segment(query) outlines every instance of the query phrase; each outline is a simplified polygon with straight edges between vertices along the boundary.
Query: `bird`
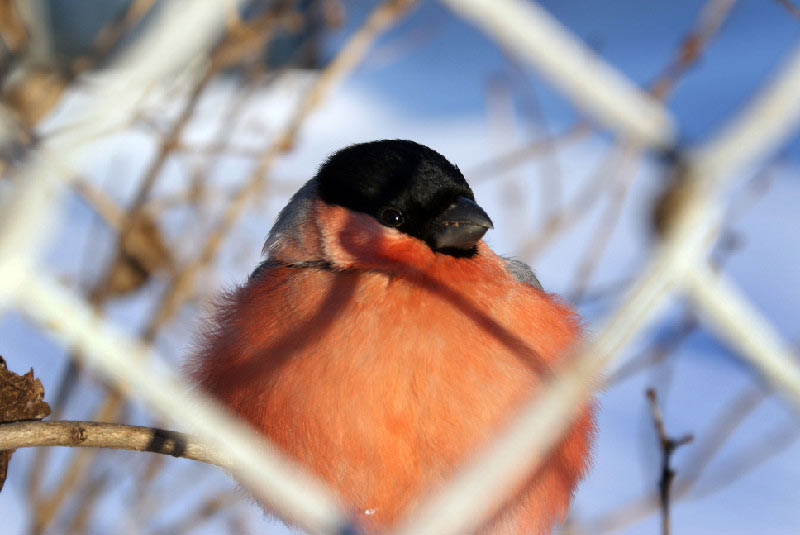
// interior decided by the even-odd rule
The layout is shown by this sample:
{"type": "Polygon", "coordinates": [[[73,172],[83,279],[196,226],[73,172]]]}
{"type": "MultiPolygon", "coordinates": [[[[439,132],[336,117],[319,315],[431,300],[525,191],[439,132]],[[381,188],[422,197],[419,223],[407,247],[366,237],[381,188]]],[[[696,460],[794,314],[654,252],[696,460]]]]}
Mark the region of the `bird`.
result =
{"type": "MultiPolygon", "coordinates": [[[[388,532],[510,423],[517,408],[543,391],[552,375],[564,366],[583,332],[580,318],[560,297],[544,291],[531,268],[521,261],[495,254],[482,238],[493,225],[460,170],[437,151],[413,141],[394,139],[353,144],[332,154],[281,210],[264,244],[263,259],[244,283],[221,295],[187,366],[196,385],[252,425],[280,449],[335,490],[365,532],[388,532]]],[[[536,473],[528,474],[507,505],[481,527],[481,534],[547,534],[567,513],[575,487],[590,469],[595,433],[595,401],[590,401],[536,473]]]]}

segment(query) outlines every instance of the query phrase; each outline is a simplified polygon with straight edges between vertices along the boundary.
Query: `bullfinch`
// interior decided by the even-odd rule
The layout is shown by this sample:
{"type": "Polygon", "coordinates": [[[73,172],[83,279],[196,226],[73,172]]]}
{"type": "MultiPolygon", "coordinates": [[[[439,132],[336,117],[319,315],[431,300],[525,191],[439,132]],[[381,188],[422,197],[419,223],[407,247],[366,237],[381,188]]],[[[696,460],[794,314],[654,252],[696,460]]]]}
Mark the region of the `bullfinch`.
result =
{"type": "MultiPolygon", "coordinates": [[[[264,245],[265,259],[244,284],[223,296],[191,362],[195,383],[252,424],[278,446],[337,491],[366,531],[390,532],[393,525],[499,432],[521,404],[535,396],[564,360],[580,334],[579,317],[556,296],[544,292],[528,265],[496,255],[481,239],[493,225],[458,168],[434,150],[408,140],[383,140],[349,146],[332,155],[281,211],[264,245]]],[[[593,408],[590,403],[540,469],[528,477],[508,506],[483,526],[482,534],[545,534],[566,514],[574,487],[587,471],[594,432],[593,408]]]]}

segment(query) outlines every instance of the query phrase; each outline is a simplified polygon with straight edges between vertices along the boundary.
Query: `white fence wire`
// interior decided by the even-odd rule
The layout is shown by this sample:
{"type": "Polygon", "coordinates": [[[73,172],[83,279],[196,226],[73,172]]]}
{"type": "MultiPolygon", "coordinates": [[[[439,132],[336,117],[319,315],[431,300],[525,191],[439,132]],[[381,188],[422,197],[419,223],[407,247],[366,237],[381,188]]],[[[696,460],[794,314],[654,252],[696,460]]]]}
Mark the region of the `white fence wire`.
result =
{"type": "MultiPolygon", "coordinates": [[[[690,153],[680,185],[686,189],[684,201],[671,216],[665,237],[627,296],[592,340],[587,340],[569,365],[496,441],[402,522],[397,532],[409,534],[465,533],[478,526],[502,504],[508,491],[540,463],[565,431],[615,356],[653,320],[670,297],[686,292],[701,316],[800,413],[800,372],[786,343],[731,283],[709,269],[707,255],[719,228],[722,195],[739,170],[762,160],[796,128],[800,115],[800,51],[796,51],[781,72],[738,117],[711,140],[690,153]]],[[[348,518],[333,494],[224,411],[197,394],[187,394],[187,387],[153,352],[98,315],[82,297],[58,284],[38,259],[39,246],[48,233],[55,204],[63,192],[63,179],[46,159],[33,156],[17,178],[15,189],[6,196],[0,228],[0,304],[20,309],[66,345],[78,348],[90,366],[145,402],[154,413],[189,428],[231,458],[236,478],[288,520],[312,532],[338,533],[347,527],[348,518]]],[[[445,0],[446,4],[539,70],[581,109],[621,137],[658,148],[669,147],[676,134],[670,112],[583,46],[539,6],[519,0],[445,0]]],[[[120,62],[117,76],[96,86],[81,128],[70,130],[46,148],[70,160],[74,150],[106,125],[108,112],[130,111],[141,89],[159,81],[204,55],[222,24],[224,2],[188,1],[168,3],[158,20],[120,62]],[[192,19],[193,32],[174,31],[192,19]]]]}

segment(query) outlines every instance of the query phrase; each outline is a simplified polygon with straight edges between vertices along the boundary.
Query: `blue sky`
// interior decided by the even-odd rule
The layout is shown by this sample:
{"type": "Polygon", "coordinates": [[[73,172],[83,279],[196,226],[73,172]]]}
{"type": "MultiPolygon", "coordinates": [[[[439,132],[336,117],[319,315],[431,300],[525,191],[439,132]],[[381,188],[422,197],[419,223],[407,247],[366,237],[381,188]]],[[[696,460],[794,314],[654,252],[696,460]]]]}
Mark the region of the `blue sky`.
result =
{"type": "MultiPolygon", "coordinates": [[[[505,54],[480,30],[454,16],[441,4],[427,0],[381,41],[385,44],[397,39],[415,41],[420,45],[407,47],[407,53],[388,66],[360,69],[355,79],[407,113],[431,117],[443,116],[480,115],[485,113],[487,80],[490,76],[515,71],[505,54]]],[[[667,105],[677,119],[682,143],[689,143],[704,139],[745,103],[769,77],[800,39],[800,20],[794,18],[775,0],[743,0],[735,4],[725,25],[697,65],[685,76],[667,105]]],[[[653,80],[667,63],[703,6],[705,2],[680,0],[614,0],[602,1],[551,0],[542,3],[560,22],[641,87],[653,80]]],[[[526,75],[552,125],[565,125],[575,117],[572,107],[552,90],[545,80],[525,68],[526,75]]],[[[347,29],[329,41],[334,50],[343,37],[364,15],[363,3],[359,10],[351,8],[347,29]]],[[[796,140],[792,152],[798,156],[796,140]]]]}

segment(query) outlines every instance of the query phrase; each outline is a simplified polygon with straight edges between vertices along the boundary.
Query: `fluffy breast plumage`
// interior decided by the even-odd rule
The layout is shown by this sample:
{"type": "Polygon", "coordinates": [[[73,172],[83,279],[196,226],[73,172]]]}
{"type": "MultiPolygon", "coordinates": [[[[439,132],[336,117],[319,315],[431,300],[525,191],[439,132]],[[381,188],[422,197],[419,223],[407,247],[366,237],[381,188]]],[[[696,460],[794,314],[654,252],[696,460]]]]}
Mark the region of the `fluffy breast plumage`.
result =
{"type": "MultiPolygon", "coordinates": [[[[263,270],[245,286],[227,295],[219,309],[214,331],[210,331],[195,360],[195,377],[201,386],[260,429],[289,454],[337,489],[356,511],[369,511],[364,524],[385,528],[463,462],[503,426],[519,404],[535,395],[580,333],[576,315],[547,293],[513,280],[498,258],[486,249],[481,258],[467,261],[442,256],[441,264],[399,276],[381,272],[343,271],[275,266],[263,270]],[[458,289],[447,282],[453,279],[461,281],[458,289]]],[[[492,530],[512,533],[545,531],[566,510],[574,484],[585,472],[593,424],[590,407],[567,436],[565,444],[501,517],[493,521],[492,530]]]]}

